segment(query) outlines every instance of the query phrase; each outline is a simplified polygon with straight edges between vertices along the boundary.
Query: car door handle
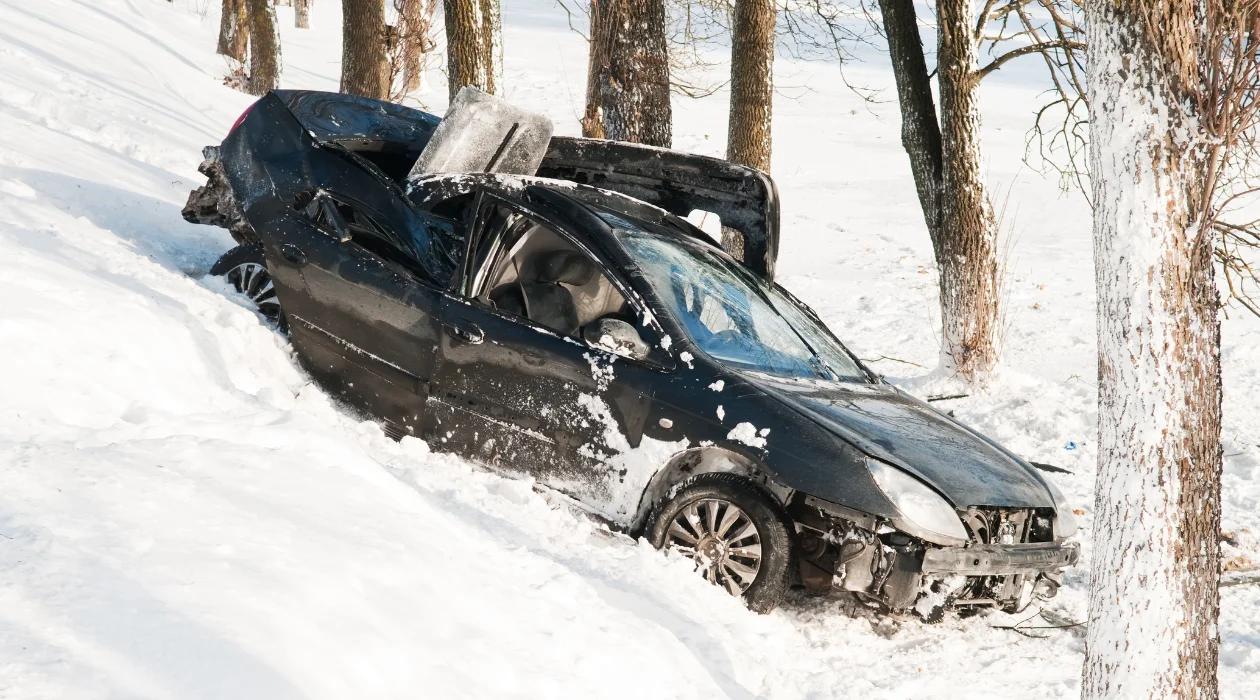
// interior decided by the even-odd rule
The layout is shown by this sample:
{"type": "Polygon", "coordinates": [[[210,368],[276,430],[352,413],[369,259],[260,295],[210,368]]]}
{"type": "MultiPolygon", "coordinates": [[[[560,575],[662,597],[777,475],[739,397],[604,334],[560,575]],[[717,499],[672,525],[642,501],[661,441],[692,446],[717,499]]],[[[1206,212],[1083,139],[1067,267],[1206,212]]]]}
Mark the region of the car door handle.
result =
{"type": "Polygon", "coordinates": [[[473,324],[464,322],[465,323],[451,323],[445,324],[445,331],[452,337],[463,342],[470,344],[481,344],[484,340],[484,333],[480,328],[473,324]]]}
{"type": "Polygon", "coordinates": [[[307,257],[303,250],[295,245],[291,244],[284,244],[281,248],[281,253],[283,258],[290,263],[294,265],[301,266],[307,264],[307,257]]]}

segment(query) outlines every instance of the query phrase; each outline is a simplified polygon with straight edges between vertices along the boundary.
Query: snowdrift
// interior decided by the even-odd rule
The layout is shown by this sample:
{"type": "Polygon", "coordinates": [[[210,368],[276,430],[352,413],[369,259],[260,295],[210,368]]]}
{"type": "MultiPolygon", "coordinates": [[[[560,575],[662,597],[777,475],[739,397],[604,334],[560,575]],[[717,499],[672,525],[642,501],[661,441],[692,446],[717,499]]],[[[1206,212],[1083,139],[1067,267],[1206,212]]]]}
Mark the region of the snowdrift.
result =
{"type": "MultiPolygon", "coordinates": [[[[1037,640],[995,628],[1020,621],[997,613],[930,626],[841,610],[834,599],[795,599],[771,616],[755,616],[689,572],[684,562],[615,534],[534,492],[529,483],[497,478],[409,439],[399,443],[332,403],[295,365],[287,341],[206,270],[232,243],[222,229],[185,224],[179,216],[205,145],[215,143],[251,99],[220,85],[226,66],[213,52],[217,3],[200,0],[51,0],[0,3],[0,451],[0,698],[556,697],[1071,697],[1077,694],[1082,638],[1078,630],[1042,630],[1037,640]]],[[[819,66],[782,61],[784,83],[820,75],[814,92],[776,108],[776,169],[784,200],[782,281],[812,304],[862,356],[930,366],[934,356],[931,309],[935,282],[891,103],[867,112],[819,66]]],[[[1027,170],[1011,188],[1024,206],[1012,288],[1006,371],[990,392],[955,403],[960,416],[1033,458],[1072,469],[1059,483],[1075,503],[1092,503],[1092,287],[1086,210],[1027,170]]],[[[577,132],[569,93],[581,97],[585,47],[548,1],[518,0],[504,4],[510,98],[550,114],[561,134],[577,132]]],[[[1226,326],[1226,524],[1242,547],[1226,553],[1242,563],[1260,527],[1260,435],[1250,418],[1260,412],[1260,326],[1232,319],[1226,326]]],[[[316,4],[312,31],[292,31],[291,9],[282,8],[286,88],[336,89],[340,7],[330,0],[316,4]]],[[[1260,591],[1244,585],[1224,591],[1222,678],[1225,696],[1244,698],[1260,677],[1260,591]]],[[[996,83],[989,141],[996,179],[1015,180],[1029,89],[996,83]]],[[[719,156],[725,97],[679,104],[678,147],[719,156]]],[[[1081,566],[1048,612],[1058,619],[1083,619],[1086,567],[1081,566]]],[[[876,361],[911,391],[935,394],[940,381],[904,363],[876,361]]],[[[873,61],[858,77],[882,86],[890,80],[873,61]]]]}

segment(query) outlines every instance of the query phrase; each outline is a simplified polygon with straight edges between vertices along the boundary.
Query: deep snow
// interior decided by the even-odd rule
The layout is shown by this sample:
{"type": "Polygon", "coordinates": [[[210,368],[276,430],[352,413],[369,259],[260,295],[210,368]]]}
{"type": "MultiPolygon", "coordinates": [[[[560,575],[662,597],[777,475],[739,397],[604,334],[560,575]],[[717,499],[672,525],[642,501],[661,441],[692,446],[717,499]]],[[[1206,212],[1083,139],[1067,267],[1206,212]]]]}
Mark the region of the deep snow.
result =
{"type": "MultiPolygon", "coordinates": [[[[210,0],[0,0],[0,423],[0,698],[548,697],[1075,697],[1084,642],[1079,628],[1037,630],[1035,639],[997,628],[1027,618],[993,614],[931,626],[845,614],[834,599],[795,599],[770,616],[756,616],[688,571],[685,563],[608,531],[530,489],[429,452],[420,441],[391,442],[378,427],[339,410],[294,366],[287,342],[205,270],[231,243],[223,230],[185,224],[179,216],[204,145],[216,143],[250,98],[220,85],[226,64],[212,52],[219,4],[210,0]]],[[[899,136],[895,103],[864,104],[840,85],[835,67],[779,59],[780,84],[800,87],[776,99],[774,172],[784,201],[782,277],[862,357],[919,396],[956,391],[929,371],[936,359],[935,272],[899,136]]],[[[986,392],[940,405],[1029,458],[1073,470],[1052,477],[1081,511],[1087,566],[1094,453],[1094,299],[1088,210],[1079,197],[1022,165],[1023,141],[1038,90],[1018,72],[985,85],[985,145],[995,197],[1010,199],[1005,224],[1012,242],[1003,370],[986,392]]],[[[1235,568],[1255,567],[1260,517],[1260,323],[1233,311],[1225,324],[1225,526],[1241,547],[1225,549],[1235,568]]],[[[586,49],[550,0],[504,2],[507,97],[553,117],[559,133],[578,132],[586,49]]],[[[1225,697],[1249,698],[1260,679],[1260,585],[1223,589],[1221,680],[1225,697]]],[[[291,9],[281,8],[286,87],[336,89],[340,42],[338,3],[319,0],[310,31],[292,30],[291,9]]],[[[720,156],[724,146],[725,94],[701,100],[676,99],[676,147],[720,156]]],[[[1084,619],[1086,568],[1082,564],[1047,610],[1055,622],[1084,619]]],[[[875,54],[848,69],[848,79],[889,91],[891,76],[875,54]]],[[[446,86],[435,72],[427,107],[444,110],[446,86]]]]}

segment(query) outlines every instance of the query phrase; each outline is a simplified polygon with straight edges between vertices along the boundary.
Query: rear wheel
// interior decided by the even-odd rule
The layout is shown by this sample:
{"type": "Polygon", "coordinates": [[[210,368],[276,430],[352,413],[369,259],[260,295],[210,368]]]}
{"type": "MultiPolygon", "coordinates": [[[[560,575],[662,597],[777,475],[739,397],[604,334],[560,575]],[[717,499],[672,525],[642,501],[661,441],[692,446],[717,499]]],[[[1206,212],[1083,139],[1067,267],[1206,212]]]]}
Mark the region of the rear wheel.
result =
{"type": "Polygon", "coordinates": [[[210,274],[223,277],[239,292],[247,296],[261,314],[283,327],[283,317],[273,281],[267,268],[262,246],[256,243],[249,243],[233,248],[222,256],[210,270],[210,274]]]}
{"type": "Polygon", "coordinates": [[[742,596],[747,606],[757,612],[766,613],[778,606],[790,583],[791,542],[790,531],[780,512],[762,491],[747,480],[732,474],[704,474],[686,481],[673,498],[660,507],[648,532],[651,543],[658,548],[678,551],[696,562],[698,571],[711,583],[721,587],[733,596],[742,596]]]}

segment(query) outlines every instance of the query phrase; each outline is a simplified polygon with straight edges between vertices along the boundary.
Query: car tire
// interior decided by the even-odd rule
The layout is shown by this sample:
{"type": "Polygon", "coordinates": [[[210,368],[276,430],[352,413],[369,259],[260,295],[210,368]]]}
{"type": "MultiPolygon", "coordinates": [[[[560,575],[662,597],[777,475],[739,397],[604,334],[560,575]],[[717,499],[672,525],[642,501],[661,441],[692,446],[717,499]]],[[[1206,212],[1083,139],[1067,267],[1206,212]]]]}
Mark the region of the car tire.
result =
{"type": "Polygon", "coordinates": [[[723,473],[698,475],[684,482],[671,498],[658,507],[648,530],[648,539],[656,548],[676,550],[697,563],[697,570],[711,582],[742,598],[749,609],[764,615],[778,606],[790,584],[792,556],[792,531],[783,512],[763,490],[741,476],[723,473]]]}
{"type": "Polygon", "coordinates": [[[286,327],[285,321],[271,276],[267,266],[262,245],[257,243],[248,243],[237,246],[226,253],[211,267],[210,275],[222,277],[238,291],[248,297],[260,314],[277,324],[283,331],[286,327]]]}

